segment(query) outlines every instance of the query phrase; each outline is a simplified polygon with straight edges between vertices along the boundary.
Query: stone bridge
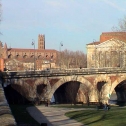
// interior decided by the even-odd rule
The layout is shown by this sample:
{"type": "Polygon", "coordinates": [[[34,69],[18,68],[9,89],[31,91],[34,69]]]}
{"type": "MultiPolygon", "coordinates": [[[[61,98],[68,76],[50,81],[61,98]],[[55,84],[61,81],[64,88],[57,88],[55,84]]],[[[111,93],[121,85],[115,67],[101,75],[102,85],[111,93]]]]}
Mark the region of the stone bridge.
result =
{"type": "Polygon", "coordinates": [[[39,101],[51,100],[54,95],[56,101],[59,102],[66,102],[67,97],[68,95],[69,97],[71,92],[72,93],[75,87],[77,89],[76,94],[74,96],[77,102],[81,102],[86,103],[88,99],[90,103],[91,102],[96,102],[100,101],[103,102],[107,102],[110,98],[112,93],[115,92],[117,96],[117,100],[120,101],[126,101],[126,71],[123,69],[109,69],[100,70],[102,69],[97,70],[85,69],[87,70],[82,70],[78,72],[79,71],[51,72],[52,71],[42,73],[42,72],[31,74],[33,73],[27,73],[19,74],[19,72],[14,74],[15,73],[9,73],[3,74],[3,84],[4,88],[10,87],[17,91],[18,92],[23,96],[29,100],[35,101],[33,100],[38,99],[39,99],[39,101]],[[63,87],[63,85],[67,85],[67,86],[63,87]],[[77,88],[76,84],[77,85],[79,86],[77,88]],[[67,91],[67,96],[66,95],[65,97],[66,93],[67,91]],[[68,85],[70,85],[72,86],[68,86],[68,85]],[[68,94],[69,91],[69,95],[68,94]]]}

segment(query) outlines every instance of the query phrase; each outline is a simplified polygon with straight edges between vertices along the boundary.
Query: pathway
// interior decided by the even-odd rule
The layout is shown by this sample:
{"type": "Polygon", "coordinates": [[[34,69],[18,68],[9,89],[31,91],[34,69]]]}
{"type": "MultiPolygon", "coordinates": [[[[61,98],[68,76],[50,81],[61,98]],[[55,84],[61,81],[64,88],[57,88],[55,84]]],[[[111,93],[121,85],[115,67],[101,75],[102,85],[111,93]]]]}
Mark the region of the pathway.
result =
{"type": "Polygon", "coordinates": [[[70,119],[64,115],[65,113],[69,111],[81,110],[83,109],[75,109],[61,108],[49,107],[41,106],[37,106],[35,107],[31,107],[27,108],[27,110],[33,118],[41,124],[41,123],[45,123],[49,124],[46,126],[83,126],[85,125],[81,123],[74,120],[70,119]]]}

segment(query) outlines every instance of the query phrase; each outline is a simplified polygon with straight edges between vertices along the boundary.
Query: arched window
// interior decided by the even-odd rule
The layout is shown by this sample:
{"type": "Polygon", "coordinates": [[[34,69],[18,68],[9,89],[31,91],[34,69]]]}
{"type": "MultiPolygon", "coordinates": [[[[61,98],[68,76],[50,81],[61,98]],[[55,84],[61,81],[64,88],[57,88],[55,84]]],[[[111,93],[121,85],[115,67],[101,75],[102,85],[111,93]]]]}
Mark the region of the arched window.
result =
{"type": "Polygon", "coordinates": [[[53,55],[52,53],[50,59],[51,57],[51,61],[53,58],[53,55]]]}
{"type": "Polygon", "coordinates": [[[43,57],[40,55],[39,54],[38,59],[41,59],[43,57]]]}
{"type": "Polygon", "coordinates": [[[11,53],[9,56],[8,54],[8,57],[9,59],[14,57],[13,56],[11,53]]]}
{"type": "Polygon", "coordinates": [[[45,56],[47,59],[48,56],[47,52],[45,56]]]}
{"type": "Polygon", "coordinates": [[[120,61],[119,63],[120,57],[120,55],[118,55],[117,51],[111,51],[111,58],[110,56],[111,62],[111,67],[116,67],[120,66],[120,61]]]}
{"type": "Polygon", "coordinates": [[[34,58],[34,54],[33,56],[32,54],[30,58],[34,58]]]}
{"type": "Polygon", "coordinates": [[[111,60],[110,56],[111,56],[110,52],[106,51],[105,54],[105,67],[110,67],[111,65],[111,60]]]}
{"type": "Polygon", "coordinates": [[[27,55],[24,55],[23,58],[27,58],[27,55]]]}
{"type": "Polygon", "coordinates": [[[15,58],[19,58],[20,56],[18,53],[15,57],[15,58]]]}
{"type": "Polygon", "coordinates": [[[105,65],[105,53],[103,52],[99,52],[99,67],[104,67],[105,65]]]}

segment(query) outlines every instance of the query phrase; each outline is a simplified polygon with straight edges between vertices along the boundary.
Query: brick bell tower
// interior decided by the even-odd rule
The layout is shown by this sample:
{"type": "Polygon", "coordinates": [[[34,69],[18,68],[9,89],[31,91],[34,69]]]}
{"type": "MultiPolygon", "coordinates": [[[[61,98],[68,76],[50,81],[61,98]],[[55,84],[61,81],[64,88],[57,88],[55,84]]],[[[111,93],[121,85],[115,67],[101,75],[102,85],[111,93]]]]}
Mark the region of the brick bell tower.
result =
{"type": "Polygon", "coordinates": [[[39,33],[38,38],[38,49],[45,49],[45,35],[40,34],[42,35],[40,35],[39,33]]]}

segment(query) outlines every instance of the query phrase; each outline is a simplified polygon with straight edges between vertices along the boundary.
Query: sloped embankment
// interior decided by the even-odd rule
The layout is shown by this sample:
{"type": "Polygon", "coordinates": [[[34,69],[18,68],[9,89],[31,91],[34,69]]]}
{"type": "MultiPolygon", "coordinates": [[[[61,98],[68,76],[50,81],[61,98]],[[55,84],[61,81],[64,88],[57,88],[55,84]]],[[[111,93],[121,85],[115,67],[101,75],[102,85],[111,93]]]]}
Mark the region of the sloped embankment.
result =
{"type": "Polygon", "coordinates": [[[4,92],[2,85],[0,83],[0,126],[16,126],[16,122],[11,112],[11,110],[7,102],[4,92]]]}

